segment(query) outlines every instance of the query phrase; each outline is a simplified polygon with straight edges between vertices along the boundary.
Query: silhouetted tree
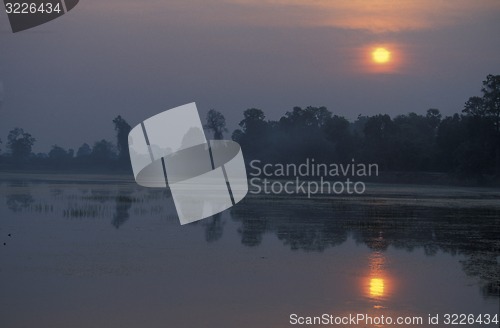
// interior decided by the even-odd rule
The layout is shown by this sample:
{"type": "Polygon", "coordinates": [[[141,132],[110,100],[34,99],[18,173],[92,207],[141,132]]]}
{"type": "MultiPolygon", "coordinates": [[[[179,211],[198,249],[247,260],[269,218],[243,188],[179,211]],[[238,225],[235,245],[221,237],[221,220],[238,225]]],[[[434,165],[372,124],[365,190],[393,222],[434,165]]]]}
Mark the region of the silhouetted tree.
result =
{"type": "Polygon", "coordinates": [[[353,138],[350,129],[350,124],[348,120],[340,116],[335,115],[328,119],[327,119],[324,125],[324,130],[326,135],[326,139],[333,143],[334,151],[334,156],[332,160],[344,162],[347,161],[354,156],[354,149],[355,147],[353,138]]]}
{"type": "Polygon", "coordinates": [[[463,172],[468,175],[473,174],[479,177],[486,173],[495,173],[496,176],[500,176],[500,74],[496,76],[489,74],[483,82],[483,86],[481,90],[483,97],[474,96],[469,98],[464,107],[463,112],[467,117],[465,121],[468,127],[468,139],[460,146],[460,167],[463,172]]]}
{"type": "Polygon", "coordinates": [[[264,120],[265,119],[265,115],[263,111],[259,109],[254,108],[250,108],[243,112],[244,118],[239,124],[243,131],[244,132],[249,132],[253,133],[255,131],[262,130],[266,123],[264,120]]]}
{"type": "Polygon", "coordinates": [[[212,131],[214,136],[214,140],[219,140],[223,139],[223,132],[227,132],[226,125],[225,117],[219,112],[214,109],[210,109],[207,114],[206,121],[206,123],[204,127],[205,128],[212,131]]]}
{"type": "Polygon", "coordinates": [[[364,146],[363,151],[368,161],[375,163],[379,163],[382,169],[390,170],[395,169],[395,155],[397,147],[398,137],[398,127],[392,120],[389,115],[385,114],[386,115],[377,115],[369,118],[364,127],[364,146]]]}
{"type": "Polygon", "coordinates": [[[291,112],[286,112],[285,116],[280,120],[280,124],[286,127],[296,127],[303,128],[312,127],[319,128],[325,125],[326,121],[330,119],[332,114],[328,111],[326,107],[314,107],[310,106],[303,109],[300,107],[294,107],[291,112]]]}
{"type": "Polygon", "coordinates": [[[116,154],[114,145],[110,142],[104,139],[95,143],[93,147],[92,152],[90,156],[93,163],[102,166],[111,165],[112,161],[116,159],[117,155],[116,154]]]}
{"type": "Polygon", "coordinates": [[[474,96],[468,99],[465,104],[462,112],[468,115],[481,118],[486,116],[486,108],[482,97],[474,96]]]}
{"type": "Polygon", "coordinates": [[[36,139],[31,136],[31,134],[24,132],[24,130],[20,128],[15,128],[9,132],[7,146],[10,150],[12,158],[16,164],[20,164],[26,162],[31,154],[33,146],[36,140],[36,139]]]}
{"type": "Polygon", "coordinates": [[[62,167],[69,166],[70,164],[71,159],[72,161],[74,155],[74,151],[71,149],[67,151],[63,148],[59,146],[55,145],[54,145],[50,151],[48,155],[49,160],[51,165],[55,167],[62,167]]]}
{"type": "Polygon", "coordinates": [[[434,131],[434,136],[437,132],[437,129],[439,125],[441,122],[442,116],[439,110],[440,109],[430,108],[432,109],[428,109],[426,113],[426,117],[429,125],[434,131]]]}
{"type": "Polygon", "coordinates": [[[483,94],[483,99],[487,114],[492,117],[497,131],[500,131],[500,75],[495,76],[490,74],[487,77],[485,81],[483,81],[483,87],[481,90],[483,94]]]}
{"type": "Polygon", "coordinates": [[[235,142],[241,143],[241,141],[244,137],[244,132],[242,130],[238,129],[236,129],[232,134],[232,140],[237,141],[235,142]]]}
{"type": "Polygon", "coordinates": [[[245,153],[245,157],[247,161],[257,158],[269,158],[269,156],[264,156],[268,147],[268,141],[270,140],[267,135],[267,123],[265,120],[265,115],[263,111],[255,108],[244,110],[244,119],[238,125],[243,129],[234,131],[232,138],[240,144],[245,153]]]}
{"type": "Polygon", "coordinates": [[[287,146],[283,150],[289,152],[288,161],[299,162],[304,161],[308,158],[315,158],[319,160],[326,160],[330,155],[330,146],[325,137],[324,129],[325,125],[331,118],[331,114],[326,107],[314,107],[310,106],[305,108],[298,107],[294,107],[291,112],[286,112],[284,116],[279,120],[279,129],[286,134],[283,139],[285,145],[279,147],[287,146]]]}
{"type": "Polygon", "coordinates": [[[410,113],[407,115],[398,115],[393,121],[397,128],[396,145],[394,156],[395,169],[400,170],[431,170],[435,162],[436,145],[435,143],[436,129],[440,122],[440,116],[439,111],[434,109],[427,112],[426,116],[419,115],[415,113],[410,113]]]}
{"type": "Polygon", "coordinates": [[[86,142],[79,147],[77,151],[76,156],[82,158],[80,157],[85,157],[90,155],[92,153],[92,149],[86,142]]]}
{"type": "Polygon", "coordinates": [[[495,139],[495,172],[497,177],[500,177],[500,75],[494,75],[489,74],[483,84],[482,92],[483,94],[483,99],[487,114],[492,119],[495,129],[496,134],[495,139]]]}
{"type": "Polygon", "coordinates": [[[130,162],[129,156],[128,135],[132,127],[119,115],[113,121],[115,130],[117,134],[118,161],[123,165],[130,162]]]}
{"type": "Polygon", "coordinates": [[[459,114],[454,114],[453,116],[447,117],[442,120],[438,128],[436,139],[436,142],[439,150],[437,159],[439,163],[438,167],[442,170],[450,172],[456,171],[459,163],[458,162],[457,154],[459,146],[467,139],[467,130],[462,118],[459,114]]]}

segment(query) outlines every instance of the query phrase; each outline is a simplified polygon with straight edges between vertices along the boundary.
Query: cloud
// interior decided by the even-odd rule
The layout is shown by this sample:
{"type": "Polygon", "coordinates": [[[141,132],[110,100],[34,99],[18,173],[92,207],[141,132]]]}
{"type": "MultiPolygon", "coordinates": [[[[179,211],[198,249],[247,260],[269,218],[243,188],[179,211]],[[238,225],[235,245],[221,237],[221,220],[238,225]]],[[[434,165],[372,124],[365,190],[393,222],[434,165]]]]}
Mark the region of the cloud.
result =
{"type": "Polygon", "coordinates": [[[382,32],[396,32],[410,30],[430,29],[443,26],[453,25],[478,15],[485,15],[495,11],[500,12],[500,2],[496,0],[473,1],[465,0],[446,1],[424,0],[353,0],[341,1],[319,0],[314,1],[308,0],[237,0],[237,2],[253,10],[259,10],[262,14],[263,19],[271,12],[276,20],[282,23],[293,23],[298,21],[287,18],[297,19],[300,24],[308,25],[331,26],[346,29],[364,30],[377,33],[382,32]]]}
{"type": "Polygon", "coordinates": [[[467,0],[442,1],[430,0],[341,0],[335,1],[327,0],[173,0],[167,3],[161,0],[140,1],[122,0],[118,2],[110,1],[95,3],[93,7],[98,6],[102,10],[118,11],[146,18],[156,17],[162,19],[164,24],[180,22],[195,26],[200,25],[223,26],[227,25],[240,26],[329,26],[343,29],[360,30],[376,33],[430,29],[459,24],[470,19],[472,21],[480,17],[500,12],[500,2],[496,0],[471,1],[467,0]]]}

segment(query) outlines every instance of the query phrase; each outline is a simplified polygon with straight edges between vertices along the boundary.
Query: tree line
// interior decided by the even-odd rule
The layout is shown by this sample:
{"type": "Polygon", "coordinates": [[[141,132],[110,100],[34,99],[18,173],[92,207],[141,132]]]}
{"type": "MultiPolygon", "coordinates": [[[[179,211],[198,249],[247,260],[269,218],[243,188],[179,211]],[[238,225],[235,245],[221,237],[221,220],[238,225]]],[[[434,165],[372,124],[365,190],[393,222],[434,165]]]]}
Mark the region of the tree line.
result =
{"type": "MultiPolygon", "coordinates": [[[[246,162],[256,159],[269,163],[303,163],[307,158],[326,163],[346,163],[354,159],[358,162],[377,163],[382,171],[440,172],[453,174],[460,177],[483,179],[489,177],[500,177],[500,75],[488,75],[482,84],[481,95],[469,97],[460,113],[443,117],[438,109],[428,109],[425,115],[411,113],[397,116],[393,118],[386,114],[359,117],[353,122],[331,112],[325,107],[294,107],[278,120],[268,120],[261,109],[251,108],[244,111],[238,128],[232,134],[232,139],[241,145],[246,162]]],[[[75,151],[54,145],[48,154],[31,152],[36,139],[20,127],[9,132],[6,143],[7,152],[0,153],[0,166],[8,168],[68,168],[129,169],[128,136],[131,126],[119,115],[113,121],[116,137],[115,143],[103,139],[91,145],[84,143],[75,151]]],[[[207,114],[205,128],[213,133],[213,139],[222,139],[227,131],[224,115],[212,108],[207,114]]]]}
{"type": "Polygon", "coordinates": [[[10,169],[66,169],[89,170],[95,171],[104,170],[113,170],[120,169],[127,170],[130,166],[128,142],[128,135],[132,127],[120,115],[112,120],[116,134],[116,143],[104,139],[94,142],[92,146],[87,143],[83,143],[76,151],[73,149],[66,149],[57,145],[53,145],[48,153],[34,153],[32,150],[36,140],[30,133],[26,132],[21,128],[15,128],[8,133],[6,145],[7,152],[0,153],[0,167],[10,169]]]}
{"type": "Polygon", "coordinates": [[[325,107],[295,107],[277,121],[267,120],[264,111],[254,108],[245,110],[238,129],[233,132],[232,138],[240,144],[247,162],[257,158],[272,163],[303,163],[306,158],[313,158],[318,162],[348,163],[355,157],[356,162],[377,163],[382,171],[410,171],[451,173],[461,177],[484,178],[490,176],[500,177],[500,75],[488,75],[482,84],[481,95],[470,97],[465,103],[461,112],[443,118],[438,109],[428,109],[425,115],[411,113],[397,116],[393,118],[386,114],[380,114],[372,116],[360,116],[353,122],[349,122],[346,118],[332,113],[325,107]]]}

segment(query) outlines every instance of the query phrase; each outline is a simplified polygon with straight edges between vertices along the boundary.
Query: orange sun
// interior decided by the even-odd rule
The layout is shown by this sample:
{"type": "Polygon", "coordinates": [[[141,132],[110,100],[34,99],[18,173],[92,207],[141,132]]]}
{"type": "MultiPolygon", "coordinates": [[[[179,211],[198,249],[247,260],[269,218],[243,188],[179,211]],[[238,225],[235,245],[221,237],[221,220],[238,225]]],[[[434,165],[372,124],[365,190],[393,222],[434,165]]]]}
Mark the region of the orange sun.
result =
{"type": "Polygon", "coordinates": [[[371,54],[372,54],[372,59],[375,63],[380,64],[384,64],[388,63],[391,59],[391,52],[385,48],[380,47],[375,49],[374,49],[371,54]]]}
{"type": "Polygon", "coordinates": [[[401,44],[387,42],[382,43],[373,43],[364,45],[358,48],[355,48],[352,54],[356,65],[355,69],[363,74],[367,73],[372,74],[379,74],[384,75],[401,73],[408,62],[406,59],[407,53],[401,44]]]}

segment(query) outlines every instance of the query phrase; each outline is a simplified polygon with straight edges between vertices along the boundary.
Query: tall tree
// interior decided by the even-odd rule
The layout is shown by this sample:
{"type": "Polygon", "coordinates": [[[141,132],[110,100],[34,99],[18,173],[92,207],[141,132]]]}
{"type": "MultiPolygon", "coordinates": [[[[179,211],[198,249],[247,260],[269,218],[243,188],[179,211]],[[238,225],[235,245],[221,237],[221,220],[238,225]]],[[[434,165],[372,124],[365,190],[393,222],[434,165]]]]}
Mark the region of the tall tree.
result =
{"type": "Polygon", "coordinates": [[[31,134],[27,133],[21,128],[15,128],[9,132],[8,137],[7,148],[10,149],[11,155],[15,163],[22,163],[26,161],[29,157],[32,152],[32,148],[36,140],[31,134]]]}
{"type": "Polygon", "coordinates": [[[205,128],[212,131],[214,135],[214,139],[217,140],[221,140],[223,137],[223,133],[227,131],[225,118],[222,113],[219,112],[214,109],[210,109],[207,114],[205,128]]]}
{"type": "Polygon", "coordinates": [[[128,163],[129,159],[128,137],[131,127],[125,119],[124,120],[119,114],[113,121],[117,139],[118,159],[121,164],[128,163]]]}
{"type": "Polygon", "coordinates": [[[500,178],[500,75],[491,75],[490,73],[482,83],[482,97],[470,97],[465,104],[463,111],[469,118],[468,123],[476,132],[472,132],[475,139],[476,145],[469,147],[477,149],[477,145],[482,146],[486,144],[485,151],[493,151],[494,171],[496,176],[500,178]],[[491,144],[492,148],[488,146],[491,144]]]}
{"type": "Polygon", "coordinates": [[[483,87],[482,89],[484,105],[487,113],[491,118],[495,127],[496,134],[496,138],[495,170],[496,176],[500,178],[500,75],[491,75],[491,74],[487,76],[485,81],[483,81],[483,87]]]}
{"type": "Polygon", "coordinates": [[[486,79],[483,83],[482,94],[483,92],[483,99],[487,114],[492,117],[496,128],[497,132],[500,131],[500,75],[494,75],[489,74],[486,79]]]}
{"type": "Polygon", "coordinates": [[[441,121],[442,117],[441,113],[440,113],[439,109],[433,108],[431,108],[427,110],[426,115],[427,123],[434,131],[434,133],[437,133],[437,129],[441,121]]]}

